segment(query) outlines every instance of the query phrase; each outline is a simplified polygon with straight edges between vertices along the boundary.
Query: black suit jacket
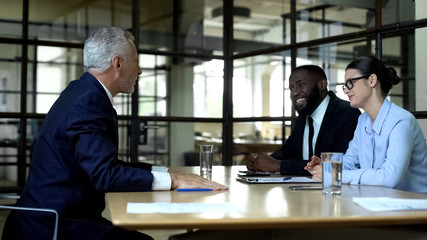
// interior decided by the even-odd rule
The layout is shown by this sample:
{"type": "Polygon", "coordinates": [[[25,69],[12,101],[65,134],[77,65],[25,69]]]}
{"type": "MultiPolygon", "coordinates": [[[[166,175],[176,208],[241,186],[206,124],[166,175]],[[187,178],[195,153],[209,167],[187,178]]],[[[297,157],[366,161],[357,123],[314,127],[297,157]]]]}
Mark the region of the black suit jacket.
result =
{"type": "MultiPolygon", "coordinates": [[[[97,239],[113,229],[113,225],[100,217],[105,207],[104,192],[119,191],[150,191],[153,179],[150,164],[129,164],[118,159],[118,134],[117,115],[104,89],[97,79],[89,73],[85,73],[79,80],[72,81],[61,94],[46,116],[40,129],[32,157],[28,179],[17,204],[18,206],[55,209],[59,212],[60,216],[58,239],[97,239]]],[[[52,224],[49,219],[37,218],[37,214],[15,211],[8,220],[6,229],[11,239],[44,239],[52,234],[52,224]]]]}
{"type": "MultiPolygon", "coordinates": [[[[329,91],[330,100],[321,125],[315,147],[315,155],[320,157],[320,152],[341,152],[345,153],[348,147],[348,143],[352,139],[357,124],[358,118],[361,113],[359,109],[353,108],[350,105],[348,101],[345,101],[339,98],[331,91],[329,91]]],[[[297,118],[295,126],[290,136],[279,150],[270,155],[276,159],[282,160],[280,170],[281,174],[294,175],[311,175],[308,171],[304,170],[304,165],[305,167],[309,159],[303,159],[302,155],[303,137],[306,119],[306,115],[301,115],[297,118]]]]}

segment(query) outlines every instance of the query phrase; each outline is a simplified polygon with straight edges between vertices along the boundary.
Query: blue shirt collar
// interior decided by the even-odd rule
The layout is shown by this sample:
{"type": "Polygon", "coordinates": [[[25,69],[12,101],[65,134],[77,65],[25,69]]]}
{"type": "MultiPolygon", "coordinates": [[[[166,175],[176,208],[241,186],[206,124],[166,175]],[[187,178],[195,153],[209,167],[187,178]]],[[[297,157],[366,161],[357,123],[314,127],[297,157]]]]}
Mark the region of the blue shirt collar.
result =
{"type": "Polygon", "coordinates": [[[371,133],[374,132],[378,134],[379,135],[383,126],[387,116],[392,104],[391,103],[387,98],[384,101],[378,114],[373,125],[372,124],[372,119],[368,116],[365,123],[365,129],[367,133],[371,133]]]}

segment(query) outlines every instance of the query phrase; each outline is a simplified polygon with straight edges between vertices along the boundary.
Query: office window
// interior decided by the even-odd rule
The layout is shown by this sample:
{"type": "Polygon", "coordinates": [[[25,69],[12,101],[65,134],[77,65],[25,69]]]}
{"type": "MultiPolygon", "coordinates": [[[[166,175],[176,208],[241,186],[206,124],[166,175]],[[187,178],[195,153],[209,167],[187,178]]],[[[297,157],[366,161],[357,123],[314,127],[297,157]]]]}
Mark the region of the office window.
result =
{"type": "Polygon", "coordinates": [[[284,43],[283,32],[286,27],[283,26],[283,15],[290,13],[290,0],[278,1],[258,1],[236,0],[234,2],[234,9],[233,24],[236,52],[241,52],[271,47],[275,45],[284,43]]]}
{"type": "Polygon", "coordinates": [[[71,0],[59,3],[39,0],[31,0],[29,10],[29,38],[60,41],[73,41],[84,42],[89,33],[101,26],[119,26],[129,30],[132,22],[131,13],[131,0],[107,0],[89,1],[71,0]]]}
{"type": "Polygon", "coordinates": [[[0,37],[4,37],[21,38],[22,34],[22,1],[1,1],[0,6],[1,4],[0,13],[0,37]]]}
{"type": "MultiPolygon", "coordinates": [[[[137,149],[138,157],[137,161],[145,162],[160,166],[169,166],[169,131],[170,127],[168,122],[140,120],[139,129],[131,134],[131,122],[128,120],[119,120],[119,159],[126,161],[130,161],[131,159],[130,147],[132,134],[137,135],[138,140],[137,143],[137,149]]],[[[193,135],[184,141],[194,141],[194,135],[193,135]]]]}
{"type": "Polygon", "coordinates": [[[140,106],[139,115],[146,116],[167,116],[167,93],[168,80],[169,72],[167,66],[169,58],[163,56],[153,55],[141,55],[140,60],[143,73],[139,78],[139,86],[140,106]]]}
{"type": "Polygon", "coordinates": [[[21,54],[21,46],[12,44],[0,44],[0,50],[1,54],[0,59],[0,112],[20,112],[20,107],[21,73],[21,66],[20,62],[21,54]]]}
{"type": "Polygon", "coordinates": [[[364,30],[375,25],[375,18],[374,9],[375,1],[341,1],[338,5],[328,4],[328,1],[299,1],[297,8],[297,20],[296,24],[297,34],[297,42],[301,42],[306,41],[343,34],[364,30]]]}
{"type": "Polygon", "coordinates": [[[194,83],[193,87],[194,95],[194,117],[222,117],[222,111],[223,75],[223,60],[213,60],[203,63],[194,67],[194,83]]]}
{"type": "Polygon", "coordinates": [[[280,54],[264,55],[242,59],[234,60],[233,96],[234,117],[259,117],[266,116],[277,117],[284,116],[284,111],[288,113],[286,116],[291,116],[290,110],[291,106],[289,98],[284,97],[284,91],[285,83],[288,79],[290,74],[290,57],[281,57],[280,54]]]}
{"type": "MultiPolygon", "coordinates": [[[[140,139],[138,147],[138,151],[139,161],[147,162],[155,165],[164,166],[169,166],[170,163],[169,158],[169,152],[170,148],[169,139],[169,122],[153,121],[149,121],[142,124],[140,128],[145,127],[145,135],[143,134],[140,135],[140,139]]],[[[194,138],[194,136],[188,140],[192,142],[194,138]]]]}
{"type": "Polygon", "coordinates": [[[24,160],[27,166],[30,162],[31,155],[33,147],[42,121],[39,119],[27,118],[26,131],[27,131],[25,145],[22,150],[20,146],[21,125],[20,127],[21,121],[17,118],[1,118],[0,121],[0,186],[10,188],[17,187],[18,178],[22,177],[18,173],[18,169],[17,165],[18,161],[18,153],[25,153],[24,160]]]}
{"type": "Polygon", "coordinates": [[[41,113],[47,113],[62,91],[68,85],[70,81],[78,79],[83,72],[82,53],[82,49],[75,49],[58,47],[38,46],[36,47],[32,46],[29,47],[28,80],[27,85],[28,97],[27,95],[28,102],[27,106],[28,112],[41,113]]]}
{"type": "MultiPolygon", "coordinates": [[[[188,134],[188,138],[185,140],[191,142],[187,144],[181,143],[189,146],[188,150],[191,146],[189,145],[192,144],[193,148],[192,150],[184,153],[184,164],[188,166],[199,166],[199,153],[200,145],[205,144],[210,144],[214,145],[214,158],[213,165],[222,165],[222,143],[223,145],[222,136],[222,123],[200,122],[195,122],[193,123],[187,123],[181,124],[177,126],[185,127],[186,126],[190,129],[194,129],[194,134],[193,139],[190,139],[190,135],[188,134]]],[[[174,148],[179,149],[180,147],[172,146],[175,144],[171,144],[171,149],[174,148]]],[[[179,159],[182,158],[178,155],[174,156],[179,159]]],[[[177,150],[171,150],[172,152],[177,150]]],[[[176,153],[179,154],[179,151],[176,153]]]]}
{"type": "MultiPolygon", "coordinates": [[[[234,143],[233,165],[237,165],[246,164],[245,159],[249,154],[263,152],[270,154],[277,150],[281,148],[282,142],[282,133],[283,135],[282,122],[280,121],[265,121],[261,122],[257,121],[258,122],[242,122],[234,123],[233,129],[234,129],[233,139],[234,143]]],[[[290,135],[290,127],[285,129],[285,135],[288,136],[290,135]]]]}
{"type": "Polygon", "coordinates": [[[389,94],[390,100],[400,106],[410,111],[415,111],[415,64],[415,34],[411,31],[406,33],[402,33],[396,36],[387,37],[383,39],[383,61],[387,67],[394,67],[401,80],[399,84],[393,86],[389,94]]]}
{"type": "Polygon", "coordinates": [[[411,21],[415,19],[415,2],[417,1],[397,0],[390,0],[388,1],[382,1],[382,24],[384,25],[403,22],[407,21],[411,21]]]}
{"type": "Polygon", "coordinates": [[[4,179],[2,186],[4,184],[9,187],[15,185],[17,181],[17,169],[16,165],[17,161],[17,157],[19,149],[19,129],[20,119],[6,119],[2,118],[4,119],[0,119],[0,179],[4,179]]]}
{"type": "Polygon", "coordinates": [[[180,52],[209,55],[222,54],[222,22],[219,20],[212,20],[212,10],[222,5],[222,0],[184,0],[180,1],[168,0],[159,0],[157,1],[140,1],[140,23],[139,23],[141,35],[139,46],[142,49],[180,52]]]}

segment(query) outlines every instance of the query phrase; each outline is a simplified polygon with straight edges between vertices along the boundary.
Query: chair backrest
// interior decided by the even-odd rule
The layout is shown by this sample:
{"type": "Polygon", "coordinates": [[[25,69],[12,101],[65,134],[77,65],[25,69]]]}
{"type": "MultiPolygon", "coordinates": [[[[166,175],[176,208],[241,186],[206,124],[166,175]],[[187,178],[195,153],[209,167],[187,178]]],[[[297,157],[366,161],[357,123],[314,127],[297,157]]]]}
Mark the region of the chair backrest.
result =
{"type": "MultiPolygon", "coordinates": [[[[45,212],[55,214],[55,219],[53,236],[53,240],[57,240],[57,233],[58,229],[59,215],[57,211],[53,209],[41,208],[21,207],[5,205],[0,205],[0,209],[16,210],[21,211],[32,211],[45,212]]],[[[19,195],[12,195],[4,194],[0,194],[0,199],[19,199],[19,195]]]]}

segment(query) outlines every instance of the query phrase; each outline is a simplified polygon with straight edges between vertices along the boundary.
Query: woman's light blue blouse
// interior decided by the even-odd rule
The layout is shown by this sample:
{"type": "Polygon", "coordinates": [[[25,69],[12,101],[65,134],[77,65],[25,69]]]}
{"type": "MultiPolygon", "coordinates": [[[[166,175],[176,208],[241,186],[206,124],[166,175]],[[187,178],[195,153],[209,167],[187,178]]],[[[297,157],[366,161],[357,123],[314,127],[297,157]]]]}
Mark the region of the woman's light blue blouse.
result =
{"type": "Polygon", "coordinates": [[[370,116],[365,112],[359,117],[353,140],[349,143],[349,147],[343,159],[343,183],[354,184],[376,185],[414,192],[427,192],[427,152],[426,141],[421,129],[416,119],[411,113],[392,103],[390,103],[386,98],[373,125],[370,116]]]}

